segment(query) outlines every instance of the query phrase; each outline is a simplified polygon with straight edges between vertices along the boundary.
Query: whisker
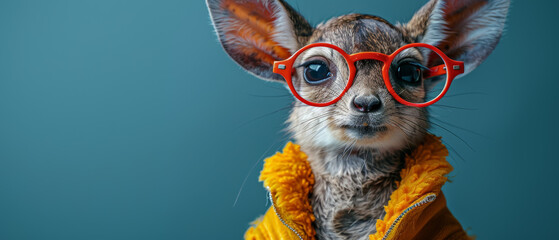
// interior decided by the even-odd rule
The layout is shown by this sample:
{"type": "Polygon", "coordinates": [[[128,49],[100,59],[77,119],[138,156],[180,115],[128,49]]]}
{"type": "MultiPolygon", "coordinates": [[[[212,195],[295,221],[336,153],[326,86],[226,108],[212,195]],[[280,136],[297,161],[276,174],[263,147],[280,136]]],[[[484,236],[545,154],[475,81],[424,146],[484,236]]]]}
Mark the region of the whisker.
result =
{"type": "Polygon", "coordinates": [[[283,142],[281,141],[274,141],[273,143],[269,145],[269,146],[260,157],[256,159],[252,166],[245,177],[239,189],[234,202],[233,205],[233,207],[235,207],[237,203],[249,177],[252,173],[258,164],[264,157],[268,155],[269,151],[276,145],[279,143],[283,142]]]}
{"type": "Polygon", "coordinates": [[[246,94],[252,97],[265,98],[282,98],[293,97],[293,95],[291,94],[272,95],[267,95],[251,94],[246,94]]]}
{"type": "Polygon", "coordinates": [[[279,109],[261,115],[247,121],[246,121],[238,126],[237,127],[237,128],[241,128],[245,126],[258,120],[260,120],[267,117],[271,116],[279,112],[281,112],[287,110],[291,108],[291,106],[285,106],[287,107],[282,107],[279,109]]]}
{"type": "Polygon", "coordinates": [[[441,142],[446,146],[447,146],[450,151],[456,155],[464,162],[465,162],[465,160],[452,145],[444,140],[441,139],[441,142]]]}
{"type": "Polygon", "coordinates": [[[435,103],[431,105],[428,107],[433,107],[446,108],[457,109],[461,110],[465,110],[472,111],[478,110],[480,109],[473,108],[459,107],[455,106],[445,105],[437,103],[435,103]]]}
{"type": "Polygon", "coordinates": [[[438,121],[442,124],[445,124],[451,127],[462,130],[469,133],[482,137],[488,139],[486,138],[490,138],[487,136],[482,134],[475,131],[458,126],[442,120],[436,117],[433,116],[429,116],[434,120],[438,121]]]}
{"type": "MultiPolygon", "coordinates": [[[[443,126],[439,124],[434,122],[427,119],[427,121],[431,124],[436,126],[448,132],[457,138],[461,141],[469,148],[473,151],[475,151],[475,149],[467,142],[461,137],[457,135],[457,134],[443,126]]],[[[402,116],[405,116],[405,114],[402,114],[402,116]]],[[[414,122],[412,121],[408,119],[410,122],[414,122]]],[[[405,119],[405,117],[402,118],[405,119]]],[[[409,114],[408,116],[410,116],[409,114]]]]}
{"type": "MultiPolygon", "coordinates": [[[[463,161],[465,161],[465,160],[459,152],[449,143],[444,140],[441,140],[443,144],[447,146],[450,151],[463,161]]],[[[411,124],[415,124],[416,126],[417,127],[421,127],[416,125],[418,124],[411,122],[411,120],[404,117],[405,118],[400,118],[403,120],[411,124]]],[[[422,128],[422,130],[425,130],[425,132],[429,132],[427,130],[422,128]]],[[[469,146],[465,141],[463,142],[468,146],[469,146]]],[[[450,133],[452,133],[451,131],[450,133]]]]}
{"type": "Polygon", "coordinates": [[[448,94],[443,97],[446,98],[450,98],[459,96],[474,95],[488,95],[487,93],[481,92],[464,92],[466,93],[462,93],[448,94]]]}

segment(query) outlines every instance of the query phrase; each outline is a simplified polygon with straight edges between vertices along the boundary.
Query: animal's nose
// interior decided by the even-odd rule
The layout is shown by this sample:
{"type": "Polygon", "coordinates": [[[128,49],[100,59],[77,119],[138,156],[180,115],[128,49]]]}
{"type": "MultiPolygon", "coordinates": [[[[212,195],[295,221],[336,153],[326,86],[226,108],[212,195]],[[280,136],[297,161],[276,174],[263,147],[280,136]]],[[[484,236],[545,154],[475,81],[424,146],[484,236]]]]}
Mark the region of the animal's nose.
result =
{"type": "Polygon", "coordinates": [[[382,103],[378,97],[374,95],[366,95],[362,96],[358,96],[353,99],[353,106],[356,111],[364,113],[371,113],[379,111],[382,107],[382,103]]]}

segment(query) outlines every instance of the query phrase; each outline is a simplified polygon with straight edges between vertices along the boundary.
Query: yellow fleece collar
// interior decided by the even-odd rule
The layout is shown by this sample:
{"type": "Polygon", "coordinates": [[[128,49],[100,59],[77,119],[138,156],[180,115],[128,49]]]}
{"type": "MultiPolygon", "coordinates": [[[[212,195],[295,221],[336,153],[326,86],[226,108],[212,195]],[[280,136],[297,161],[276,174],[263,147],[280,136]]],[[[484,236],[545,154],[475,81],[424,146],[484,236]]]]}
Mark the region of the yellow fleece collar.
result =
{"type": "MultiPolygon", "coordinates": [[[[309,199],[314,182],[314,176],[307,160],[307,155],[300,150],[300,146],[289,142],[285,147],[282,153],[277,153],[273,156],[266,159],[259,180],[264,182],[264,186],[270,190],[278,215],[282,217],[285,223],[307,239],[314,239],[315,231],[311,224],[315,219],[309,199]]],[[[377,232],[369,236],[371,240],[382,239],[399,216],[408,208],[420,200],[432,195],[439,195],[443,185],[447,180],[446,175],[452,171],[452,166],[445,160],[448,153],[447,149],[441,142],[440,138],[432,135],[427,135],[423,144],[419,146],[405,158],[405,166],[400,173],[402,180],[398,183],[398,188],[393,192],[385,209],[386,214],[384,218],[377,220],[376,226],[377,232]]]]}

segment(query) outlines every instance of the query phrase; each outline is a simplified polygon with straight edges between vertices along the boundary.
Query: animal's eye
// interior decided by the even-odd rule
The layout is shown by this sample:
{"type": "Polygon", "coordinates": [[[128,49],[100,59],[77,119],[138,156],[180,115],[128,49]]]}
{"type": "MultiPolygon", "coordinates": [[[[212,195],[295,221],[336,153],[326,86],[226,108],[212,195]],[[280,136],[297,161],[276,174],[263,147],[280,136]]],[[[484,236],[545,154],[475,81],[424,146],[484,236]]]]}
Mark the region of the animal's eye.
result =
{"type": "Polygon", "coordinates": [[[304,73],[304,78],[307,83],[312,84],[318,84],[330,79],[333,75],[328,66],[326,63],[320,60],[316,60],[305,64],[304,73]]]}
{"type": "Polygon", "coordinates": [[[420,64],[411,62],[406,62],[399,64],[397,68],[397,79],[405,83],[413,84],[417,84],[421,81],[422,71],[422,67],[420,64]]]}

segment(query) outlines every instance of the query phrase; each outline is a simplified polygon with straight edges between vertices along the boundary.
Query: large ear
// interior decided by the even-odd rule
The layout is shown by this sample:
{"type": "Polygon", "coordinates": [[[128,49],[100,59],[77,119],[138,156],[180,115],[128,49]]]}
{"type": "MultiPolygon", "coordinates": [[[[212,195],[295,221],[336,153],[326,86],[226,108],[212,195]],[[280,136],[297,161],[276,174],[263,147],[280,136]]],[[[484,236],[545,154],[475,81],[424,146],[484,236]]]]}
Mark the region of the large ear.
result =
{"type": "Polygon", "coordinates": [[[455,60],[464,61],[465,67],[463,76],[475,69],[492,51],[496,46],[502,34],[510,2],[510,0],[431,0],[414,15],[410,22],[403,26],[404,33],[411,37],[417,42],[427,43],[435,46],[442,50],[446,55],[455,60]]]}
{"type": "Polygon", "coordinates": [[[221,44],[229,56],[249,72],[267,80],[285,81],[281,76],[273,73],[273,61],[286,59],[301,47],[311,35],[313,30],[309,23],[290,6],[282,0],[206,0],[214,26],[221,44]]]}

